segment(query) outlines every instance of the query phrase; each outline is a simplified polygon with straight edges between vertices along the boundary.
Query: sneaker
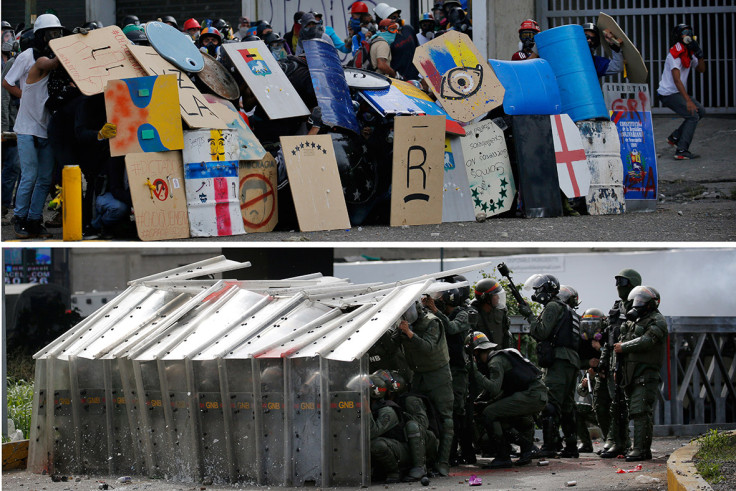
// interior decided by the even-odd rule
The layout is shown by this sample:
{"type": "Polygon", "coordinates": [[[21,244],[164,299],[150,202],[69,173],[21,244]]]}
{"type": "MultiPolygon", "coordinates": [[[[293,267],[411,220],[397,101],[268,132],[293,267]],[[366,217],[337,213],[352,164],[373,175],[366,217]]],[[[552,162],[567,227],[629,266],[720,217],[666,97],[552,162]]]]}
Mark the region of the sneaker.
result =
{"type": "Polygon", "coordinates": [[[677,146],[678,142],[679,142],[679,138],[675,137],[672,135],[671,135],[667,137],[667,143],[672,146],[677,146]]]}
{"type": "Polygon", "coordinates": [[[44,225],[47,227],[54,228],[61,228],[63,225],[63,217],[61,211],[56,211],[50,220],[47,220],[44,225]]]}
{"type": "Polygon", "coordinates": [[[693,154],[687,150],[683,150],[679,149],[675,152],[674,158],[680,160],[687,160],[694,159],[700,157],[697,155],[693,154]]]}
{"type": "Polygon", "coordinates": [[[28,230],[26,226],[26,220],[16,217],[14,224],[14,231],[17,238],[22,239],[26,239],[33,238],[28,230]]]}
{"type": "Polygon", "coordinates": [[[102,232],[89,225],[84,228],[82,238],[83,236],[83,240],[95,240],[100,238],[100,233],[102,232]]]}
{"type": "Polygon", "coordinates": [[[47,231],[43,224],[41,220],[27,220],[27,230],[33,237],[38,238],[45,239],[52,238],[53,234],[47,231]]]}

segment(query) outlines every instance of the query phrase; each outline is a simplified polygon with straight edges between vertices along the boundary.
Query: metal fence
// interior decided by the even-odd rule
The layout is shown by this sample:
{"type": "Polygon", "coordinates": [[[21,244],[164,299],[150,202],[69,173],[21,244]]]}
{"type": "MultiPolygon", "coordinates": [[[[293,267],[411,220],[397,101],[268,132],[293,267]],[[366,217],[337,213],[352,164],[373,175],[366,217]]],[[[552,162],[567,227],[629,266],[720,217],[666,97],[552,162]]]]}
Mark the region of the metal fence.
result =
{"type": "MultiPolygon", "coordinates": [[[[537,14],[544,29],[567,24],[581,24],[585,22],[595,22],[600,12],[604,12],[612,16],[639,50],[649,70],[649,87],[652,94],[656,92],[668,50],[672,44],[670,32],[674,26],[684,22],[693,26],[707,59],[707,69],[704,75],[691,72],[688,83],[689,91],[712,113],[736,113],[736,37],[730,34],[736,31],[736,0],[536,0],[537,14]]],[[[657,102],[653,109],[655,113],[668,111],[657,102]]],[[[621,77],[609,77],[605,81],[622,82],[621,77]]]]}

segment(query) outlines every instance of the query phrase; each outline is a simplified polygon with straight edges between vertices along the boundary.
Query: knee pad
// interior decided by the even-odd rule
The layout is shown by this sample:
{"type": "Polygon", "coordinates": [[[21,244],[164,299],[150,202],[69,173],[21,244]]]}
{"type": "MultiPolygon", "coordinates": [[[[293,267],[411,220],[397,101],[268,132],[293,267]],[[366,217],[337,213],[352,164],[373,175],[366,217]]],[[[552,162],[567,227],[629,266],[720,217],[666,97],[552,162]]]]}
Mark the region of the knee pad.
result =
{"type": "Polygon", "coordinates": [[[442,420],[444,430],[449,432],[450,431],[454,431],[454,422],[452,418],[446,418],[442,420]]]}
{"type": "Polygon", "coordinates": [[[405,425],[405,432],[407,438],[411,438],[420,437],[421,433],[420,428],[417,422],[412,420],[408,420],[405,425]]]}
{"type": "Polygon", "coordinates": [[[379,438],[380,439],[375,439],[371,441],[370,445],[370,449],[371,455],[381,455],[381,456],[389,454],[389,449],[387,444],[384,440],[379,438]]]}

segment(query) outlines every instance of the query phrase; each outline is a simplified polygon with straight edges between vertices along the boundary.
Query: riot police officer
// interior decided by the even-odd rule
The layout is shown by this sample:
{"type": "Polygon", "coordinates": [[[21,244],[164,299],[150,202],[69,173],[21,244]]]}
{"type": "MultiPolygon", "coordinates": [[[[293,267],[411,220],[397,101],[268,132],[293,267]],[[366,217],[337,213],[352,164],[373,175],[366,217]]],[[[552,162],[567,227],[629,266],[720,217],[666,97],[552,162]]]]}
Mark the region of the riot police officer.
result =
{"type": "Polygon", "coordinates": [[[519,443],[520,448],[520,458],[516,461],[516,465],[524,465],[530,463],[534,449],[533,439],[534,429],[534,416],[547,405],[547,390],[541,379],[541,371],[514,348],[500,349],[495,343],[491,343],[483,333],[476,331],[471,335],[475,362],[478,368],[474,372],[476,383],[484,390],[484,398],[489,402],[482,412],[482,423],[492,440],[498,445],[496,455],[488,468],[506,468],[512,465],[509,452],[509,442],[519,443]]]}
{"type": "Polygon", "coordinates": [[[660,302],[660,295],[653,287],[639,286],[632,290],[628,297],[633,306],[626,314],[627,321],[621,328],[620,341],[614,345],[615,354],[622,359],[622,370],[615,375],[621,378],[621,384],[625,391],[629,417],[633,420],[634,432],[633,446],[626,456],[626,461],[638,461],[651,459],[651,445],[653,434],[653,407],[656,401],[660,382],[660,369],[664,360],[668,331],[666,321],[658,309],[660,302]]]}
{"type": "Polygon", "coordinates": [[[503,348],[507,348],[512,347],[512,339],[510,329],[510,322],[506,306],[506,294],[502,285],[496,280],[492,278],[484,278],[475,285],[475,298],[470,305],[479,313],[476,330],[483,332],[489,339],[493,343],[498,344],[503,348]]]}
{"type": "MultiPolygon", "coordinates": [[[[577,393],[583,395],[592,394],[591,418],[593,418],[601,430],[605,441],[610,430],[610,407],[611,401],[606,378],[602,378],[598,372],[600,361],[603,338],[608,322],[607,318],[601,309],[593,308],[584,311],[581,322],[581,348],[579,352],[582,368],[586,370],[586,375],[583,379],[577,393]]],[[[591,440],[585,422],[586,418],[578,417],[588,409],[577,404],[578,435],[583,445],[579,448],[579,452],[593,452],[591,440]]]]}
{"type": "Polygon", "coordinates": [[[524,283],[524,289],[533,290],[531,300],[542,304],[544,308],[537,318],[533,317],[531,309],[528,305],[520,305],[520,311],[530,323],[530,335],[539,342],[537,346],[538,364],[547,369],[544,380],[549,392],[548,396],[549,400],[542,413],[544,444],[539,454],[542,458],[556,455],[560,424],[563,432],[565,447],[560,454],[561,457],[579,458],[575,416],[575,386],[580,363],[578,352],[580,337],[580,319],[578,314],[567,304],[557,297],[561,285],[555,276],[547,274],[535,274],[524,283]]]}
{"type": "Polygon", "coordinates": [[[609,310],[608,321],[609,325],[604,336],[605,343],[602,348],[599,370],[599,376],[606,379],[611,400],[610,407],[610,426],[606,442],[601,454],[601,458],[616,458],[626,452],[630,445],[628,416],[624,393],[620,383],[622,379],[613,375],[620,371],[620,361],[614,352],[613,346],[619,340],[621,327],[626,320],[626,314],[632,307],[628,297],[633,289],[641,285],[641,275],[633,269],[627,268],[620,271],[615,277],[615,283],[619,299],[615,301],[613,307],[609,310]]]}
{"type": "Polygon", "coordinates": [[[454,431],[452,413],[454,398],[452,387],[452,378],[449,365],[450,358],[442,324],[434,314],[424,312],[420,305],[414,303],[403,315],[398,327],[401,334],[398,338],[403,349],[408,363],[414,374],[412,382],[412,390],[429,398],[440,417],[442,426],[439,437],[438,461],[433,469],[442,476],[449,476],[449,457],[454,431]]]}
{"type": "Polygon", "coordinates": [[[370,433],[370,443],[371,463],[375,474],[385,475],[385,483],[397,483],[400,479],[400,471],[410,466],[410,458],[404,430],[405,422],[402,409],[395,402],[385,399],[387,388],[385,383],[380,376],[373,374],[369,376],[371,406],[370,433]]]}

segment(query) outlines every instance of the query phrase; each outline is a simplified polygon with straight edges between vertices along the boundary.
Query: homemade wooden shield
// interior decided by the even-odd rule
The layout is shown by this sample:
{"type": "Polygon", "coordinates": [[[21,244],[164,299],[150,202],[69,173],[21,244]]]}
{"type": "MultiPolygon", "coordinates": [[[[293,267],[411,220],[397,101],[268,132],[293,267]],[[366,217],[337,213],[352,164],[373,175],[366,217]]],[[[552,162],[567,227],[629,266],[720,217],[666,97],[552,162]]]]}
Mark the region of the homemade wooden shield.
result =
{"type": "Polygon", "coordinates": [[[627,211],[655,210],[657,205],[657,191],[658,179],[656,146],[655,148],[649,92],[647,84],[610,84],[603,84],[604,97],[611,112],[611,119],[616,125],[621,143],[621,157],[624,168],[623,180],[627,211]]]}
{"type": "Polygon", "coordinates": [[[261,160],[267,152],[258,140],[235,107],[230,101],[223,99],[211,94],[205,94],[205,98],[214,110],[220,119],[226,123],[228,128],[236,131],[240,151],[239,160],[261,160]]]}
{"type": "Polygon", "coordinates": [[[461,154],[456,162],[452,149],[451,138],[447,137],[445,140],[443,198],[442,217],[442,222],[452,222],[471,221],[475,219],[475,214],[470,196],[470,192],[468,182],[468,176],[464,168],[461,154]]]}
{"type": "Polygon", "coordinates": [[[419,115],[424,112],[397,88],[393,84],[387,88],[378,90],[364,90],[359,92],[360,96],[377,112],[382,116],[393,115],[419,115]]]}
{"type": "Polygon", "coordinates": [[[270,153],[266,153],[265,157],[259,161],[239,161],[239,193],[240,205],[244,228],[248,232],[271,232],[277,224],[278,218],[277,189],[278,180],[277,173],[277,162],[270,153]]]}
{"type": "Polygon", "coordinates": [[[147,75],[127,48],[132,45],[120,28],[116,26],[110,26],[105,28],[92,30],[86,35],[79,34],[67,36],[49,41],[49,45],[76,85],[84,95],[94,95],[104,92],[108,80],[133,78],[147,75]]]}
{"type": "Polygon", "coordinates": [[[418,71],[426,78],[429,86],[446,112],[455,119],[462,122],[468,122],[501,105],[503,101],[504,89],[488,63],[479,52],[467,35],[454,31],[447,31],[445,34],[424,44],[416,49],[413,62],[418,71]]]}
{"type": "Polygon", "coordinates": [[[442,207],[444,172],[444,139],[445,127],[444,118],[440,116],[401,116],[394,119],[394,144],[391,201],[390,226],[430,224],[442,223],[442,207]]]}
{"type": "MultiPolygon", "coordinates": [[[[607,29],[616,38],[622,41],[622,50],[625,62],[625,76],[633,83],[647,83],[648,79],[648,70],[639,51],[636,47],[629,39],[617,23],[610,15],[600,12],[597,22],[597,26],[601,32],[601,37],[607,29]]],[[[611,58],[611,49],[607,42],[602,39],[602,44],[607,56],[611,58]]]]}
{"type": "Polygon", "coordinates": [[[146,35],[152,47],[165,59],[173,64],[178,68],[190,72],[198,72],[204,69],[204,62],[202,54],[192,42],[190,38],[184,33],[176,28],[162,22],[152,21],[146,23],[145,30],[146,35]]]}
{"type": "Polygon", "coordinates": [[[560,188],[568,198],[575,198],[588,195],[591,176],[579,131],[572,119],[566,114],[550,115],[554,143],[555,157],[557,164],[557,171],[560,188]]]}
{"type": "Polygon", "coordinates": [[[262,41],[251,41],[238,43],[227,43],[222,46],[233,63],[250,88],[270,119],[280,119],[292,117],[306,116],[311,113],[266,46],[262,41]]]}
{"type": "Polygon", "coordinates": [[[530,217],[553,217],[562,215],[562,206],[556,167],[555,151],[553,141],[550,119],[549,115],[519,115],[513,117],[513,133],[518,166],[520,185],[520,199],[525,216],[530,217]]]}
{"type": "Polygon", "coordinates": [[[391,84],[394,86],[406,96],[426,115],[443,115],[446,119],[446,131],[455,135],[465,136],[465,131],[461,125],[453,119],[440,107],[431,99],[429,95],[412,84],[407,82],[393,79],[391,84]]]}
{"type": "Polygon", "coordinates": [[[493,121],[486,120],[476,124],[465,126],[467,135],[456,140],[453,149],[467,173],[470,195],[474,209],[474,217],[484,218],[499,214],[511,209],[516,187],[503,132],[493,121]]]}
{"type": "Polygon", "coordinates": [[[204,69],[196,74],[197,79],[205,85],[217,95],[228,100],[237,100],[240,96],[239,86],[230,72],[225,66],[210,55],[206,53],[202,53],[204,64],[204,69]]]}
{"type": "Polygon", "coordinates": [[[351,227],[331,138],[328,134],[316,136],[289,136],[280,138],[288,177],[300,230],[311,231],[346,229],[351,227]]]}
{"type": "Polygon", "coordinates": [[[314,39],[303,42],[312,82],[317,100],[322,113],[322,122],[331,127],[338,127],[350,130],[357,134],[360,130],[353,106],[349,88],[336,49],[329,43],[320,39],[314,39]]]}
{"type": "Polygon", "coordinates": [[[224,129],[226,126],[225,122],[219,119],[216,113],[200,91],[186,74],[164,59],[152,47],[129,45],[129,50],[147,73],[152,76],[170,74],[176,75],[177,81],[181,116],[190,128],[215,128],[224,129]]]}
{"type": "Polygon", "coordinates": [[[142,77],[120,80],[109,80],[105,92],[105,100],[107,121],[117,126],[117,135],[109,140],[111,157],[132,153],[151,152],[159,152],[183,148],[182,128],[179,105],[177,76],[173,75],[162,75],[154,77],[142,77]]]}
{"type": "Polygon", "coordinates": [[[191,234],[196,237],[236,235],[245,233],[240,212],[239,191],[238,162],[239,151],[237,136],[234,130],[213,130],[194,130],[186,131],[184,136],[185,142],[183,154],[185,165],[186,190],[191,234]]]}
{"type": "Polygon", "coordinates": [[[139,238],[144,241],[189,238],[189,225],[186,201],[184,175],[181,153],[180,151],[154,153],[138,153],[126,155],[125,160],[132,201],[135,212],[135,222],[139,238]]]}
{"type": "Polygon", "coordinates": [[[591,182],[589,192],[586,198],[586,205],[588,213],[592,215],[613,214],[620,214],[626,212],[626,204],[623,186],[623,165],[621,159],[619,137],[614,123],[610,121],[580,121],[576,123],[580,131],[591,175],[591,182]]]}

